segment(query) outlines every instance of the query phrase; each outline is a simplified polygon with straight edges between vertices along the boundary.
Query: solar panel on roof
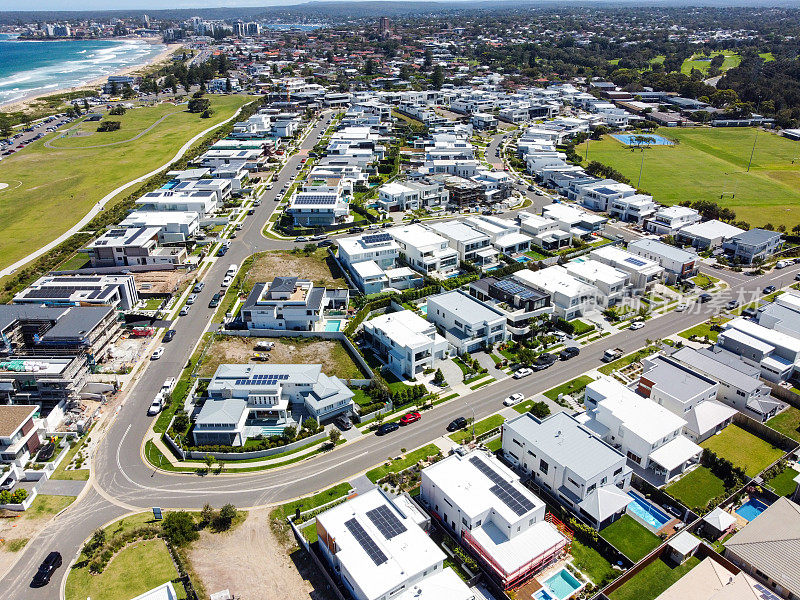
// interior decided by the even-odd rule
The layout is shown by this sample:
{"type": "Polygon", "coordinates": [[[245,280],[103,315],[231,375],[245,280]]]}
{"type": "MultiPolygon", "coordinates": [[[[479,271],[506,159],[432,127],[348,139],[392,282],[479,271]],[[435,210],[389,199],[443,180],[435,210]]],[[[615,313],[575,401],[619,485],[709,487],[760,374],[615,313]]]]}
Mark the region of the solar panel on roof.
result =
{"type": "Polygon", "coordinates": [[[520,516],[524,515],[535,507],[533,503],[516,489],[499,474],[476,456],[470,457],[470,463],[495,484],[489,490],[512,510],[516,514],[520,516]]]}
{"type": "Polygon", "coordinates": [[[368,555],[373,562],[378,566],[388,561],[386,556],[377,545],[356,519],[352,518],[345,522],[345,526],[368,555]]]}
{"type": "Polygon", "coordinates": [[[643,260],[637,258],[631,257],[627,257],[624,261],[630,263],[638,267],[643,266],[646,264],[643,260]]]}
{"type": "Polygon", "coordinates": [[[390,539],[406,531],[406,527],[387,506],[382,505],[371,510],[367,511],[366,515],[378,529],[386,539],[390,539]]]}
{"type": "Polygon", "coordinates": [[[378,234],[367,235],[362,238],[364,243],[368,244],[384,242],[389,241],[393,238],[387,233],[380,233],[378,234]]]}

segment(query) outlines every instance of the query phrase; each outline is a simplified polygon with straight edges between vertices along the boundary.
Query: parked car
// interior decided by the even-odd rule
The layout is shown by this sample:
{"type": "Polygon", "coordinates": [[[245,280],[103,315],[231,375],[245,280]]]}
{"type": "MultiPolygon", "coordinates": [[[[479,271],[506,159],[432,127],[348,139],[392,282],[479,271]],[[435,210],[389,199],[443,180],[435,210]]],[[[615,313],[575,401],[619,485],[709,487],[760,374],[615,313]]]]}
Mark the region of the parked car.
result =
{"type": "Polygon", "coordinates": [[[297,236],[294,241],[298,243],[303,243],[308,242],[310,241],[308,237],[304,236],[297,236]]]}
{"type": "Polygon", "coordinates": [[[163,337],[162,341],[166,342],[170,342],[174,337],[176,332],[174,329],[168,329],[165,333],[163,337]]]}
{"type": "Polygon", "coordinates": [[[421,419],[420,412],[413,411],[403,415],[400,419],[400,423],[403,425],[407,425],[411,423],[415,422],[421,419]]]}
{"type": "Polygon", "coordinates": [[[31,587],[42,587],[49,582],[53,574],[62,564],[62,555],[58,552],[54,551],[49,553],[40,566],[31,583],[31,587]]]}
{"type": "Polygon", "coordinates": [[[205,283],[203,282],[196,282],[193,288],[193,292],[195,293],[199,293],[204,289],[205,283]]]}
{"type": "Polygon", "coordinates": [[[520,402],[524,399],[524,395],[518,392],[512,394],[503,401],[503,406],[512,406],[520,402]]]}
{"type": "Polygon", "coordinates": [[[160,391],[159,393],[155,398],[148,409],[147,413],[150,417],[156,415],[162,410],[163,404],[162,395],[160,391]]]}
{"type": "Polygon", "coordinates": [[[197,293],[193,293],[188,296],[186,303],[188,305],[193,305],[197,298],[197,293]]]}
{"type": "Polygon", "coordinates": [[[163,346],[159,346],[153,353],[151,356],[151,360],[156,360],[160,359],[163,355],[165,351],[164,347],[163,346]]]}
{"type": "Polygon", "coordinates": [[[218,257],[224,256],[227,251],[227,247],[223,245],[218,249],[217,254],[218,257]]]}
{"type": "Polygon", "coordinates": [[[328,247],[332,245],[334,243],[330,240],[325,240],[318,242],[317,247],[319,248],[328,247]]]}
{"type": "Polygon", "coordinates": [[[726,309],[728,310],[732,310],[738,307],[740,303],[736,300],[730,300],[726,305],[726,309]]]}
{"type": "Polygon", "coordinates": [[[710,301],[712,298],[711,294],[706,293],[702,293],[698,298],[698,299],[701,303],[705,303],[710,301]]]}
{"type": "Polygon", "coordinates": [[[452,432],[459,430],[467,426],[467,418],[463,417],[458,417],[452,421],[447,425],[447,431],[452,432]]]}
{"type": "Polygon", "coordinates": [[[344,415],[340,415],[334,419],[334,424],[338,427],[343,430],[348,430],[352,428],[352,424],[350,420],[344,415]]]}
{"type": "Polygon", "coordinates": [[[222,287],[228,287],[232,283],[233,279],[232,277],[228,275],[223,280],[221,284],[222,287]]]}
{"type": "Polygon", "coordinates": [[[385,423],[379,426],[376,433],[380,436],[395,431],[399,428],[399,424],[395,422],[390,423],[385,423]]]}
{"type": "Polygon", "coordinates": [[[677,312],[681,312],[687,309],[688,306],[687,303],[679,303],[675,308],[675,309],[677,312]]]}
{"type": "Polygon", "coordinates": [[[187,304],[182,307],[179,312],[179,316],[184,316],[188,315],[190,308],[191,307],[187,304]]]}
{"type": "Polygon", "coordinates": [[[643,321],[636,321],[630,324],[629,329],[632,330],[638,330],[644,327],[644,325],[645,325],[643,321]]]}
{"type": "Polygon", "coordinates": [[[516,379],[520,379],[529,375],[533,373],[533,370],[527,367],[523,367],[523,368],[518,369],[514,372],[513,377],[516,379]]]}
{"type": "Polygon", "coordinates": [[[756,317],[758,314],[758,310],[755,308],[749,307],[751,308],[747,308],[742,311],[741,316],[752,319],[756,317]]]}
{"type": "Polygon", "coordinates": [[[762,289],[763,294],[770,294],[776,291],[776,287],[773,285],[769,285],[762,289]]]}
{"type": "Polygon", "coordinates": [[[355,226],[348,229],[349,234],[350,233],[360,233],[364,231],[363,227],[357,226],[355,226]]]}
{"type": "Polygon", "coordinates": [[[310,237],[311,242],[312,241],[317,241],[324,240],[328,238],[328,234],[317,234],[310,237]]]}
{"type": "Polygon", "coordinates": [[[214,308],[218,306],[220,302],[221,297],[221,293],[215,293],[209,303],[209,308],[214,308]]]}
{"type": "Polygon", "coordinates": [[[579,347],[569,347],[562,350],[559,354],[559,359],[563,361],[568,360],[574,357],[579,355],[580,351],[579,347]]]}
{"type": "Polygon", "coordinates": [[[556,362],[556,357],[548,353],[543,353],[537,357],[532,366],[534,371],[540,371],[550,367],[556,362]]]}

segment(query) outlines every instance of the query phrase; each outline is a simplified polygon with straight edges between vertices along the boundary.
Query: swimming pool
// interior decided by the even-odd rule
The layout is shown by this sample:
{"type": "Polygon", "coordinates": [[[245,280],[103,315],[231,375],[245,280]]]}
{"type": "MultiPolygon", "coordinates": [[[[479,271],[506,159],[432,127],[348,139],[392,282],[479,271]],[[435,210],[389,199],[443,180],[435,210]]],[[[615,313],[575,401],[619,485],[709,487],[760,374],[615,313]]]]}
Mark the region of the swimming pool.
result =
{"type": "Polygon", "coordinates": [[[627,146],[649,145],[674,145],[674,143],[668,139],[658,135],[644,133],[635,135],[629,134],[614,134],[611,136],[627,146]],[[634,138],[640,135],[643,137],[652,138],[645,143],[639,144],[634,138]]]}
{"type": "Polygon", "coordinates": [[[570,572],[563,567],[560,571],[545,581],[545,585],[555,596],[559,600],[563,600],[569,597],[579,590],[580,590],[583,584],[570,572]]]}
{"type": "Polygon", "coordinates": [[[532,598],[535,600],[558,600],[547,591],[546,589],[542,588],[533,594],[532,598]]]}
{"type": "Polygon", "coordinates": [[[341,320],[328,320],[325,324],[324,331],[329,332],[336,332],[340,331],[341,324],[341,320]]]}
{"type": "Polygon", "coordinates": [[[754,498],[751,498],[734,512],[748,521],[752,521],[762,513],[768,507],[764,503],[754,498]]]}
{"type": "Polygon", "coordinates": [[[520,257],[516,257],[514,260],[519,263],[525,263],[531,261],[532,259],[526,256],[518,256],[520,257]]]}
{"type": "Polygon", "coordinates": [[[633,498],[633,502],[629,504],[627,510],[640,519],[649,525],[655,530],[658,530],[671,520],[671,517],[667,515],[642,497],[630,491],[629,490],[628,495],[633,498]]]}
{"type": "Polygon", "coordinates": [[[423,304],[419,306],[420,311],[422,314],[427,316],[427,304],[423,304]]]}

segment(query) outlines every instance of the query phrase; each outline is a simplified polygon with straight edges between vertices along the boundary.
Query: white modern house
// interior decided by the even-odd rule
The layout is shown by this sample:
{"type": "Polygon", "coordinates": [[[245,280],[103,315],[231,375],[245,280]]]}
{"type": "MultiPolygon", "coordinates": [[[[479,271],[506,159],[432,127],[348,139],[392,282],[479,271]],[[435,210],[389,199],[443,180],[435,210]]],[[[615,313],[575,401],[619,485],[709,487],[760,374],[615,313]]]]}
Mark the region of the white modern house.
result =
{"type": "Polygon", "coordinates": [[[659,235],[674,235],[683,227],[700,222],[701,218],[699,212],[689,207],[676,205],[672,206],[659,208],[651,217],[645,220],[644,227],[647,231],[659,235]]]}
{"type": "Polygon", "coordinates": [[[373,261],[382,269],[394,267],[401,248],[387,232],[369,232],[356,236],[337,239],[338,251],[338,257],[342,264],[349,269],[355,264],[368,261],[373,261]]]}
{"type": "Polygon", "coordinates": [[[349,214],[349,205],[340,192],[332,191],[303,191],[292,194],[285,212],[292,217],[295,226],[313,227],[330,225],[344,221],[349,214]]]}
{"type": "Polygon", "coordinates": [[[567,545],[567,540],[552,522],[543,501],[521,484],[520,479],[496,458],[479,450],[463,454],[456,453],[422,470],[420,499],[427,509],[466,546],[470,548],[504,588],[520,583],[562,557],[567,545]]]}
{"type": "Polygon", "coordinates": [[[164,211],[195,212],[201,217],[208,216],[217,211],[219,206],[216,193],[210,190],[178,193],[169,190],[159,189],[145,194],[135,202],[139,210],[164,211]]]}
{"type": "Polygon", "coordinates": [[[568,274],[578,280],[595,288],[597,292],[596,297],[599,305],[605,308],[612,306],[622,301],[625,296],[629,280],[629,274],[597,260],[581,258],[577,260],[569,262],[564,265],[568,274]]]}
{"type": "Polygon", "coordinates": [[[562,230],[558,222],[552,219],[526,212],[519,212],[517,216],[521,232],[531,237],[533,243],[542,248],[549,251],[558,250],[562,248],[569,247],[572,241],[572,233],[562,230]]]}
{"type": "Polygon", "coordinates": [[[490,237],[484,233],[460,221],[447,221],[427,225],[431,230],[447,239],[450,247],[458,251],[460,260],[474,263],[481,266],[485,266],[497,263],[497,251],[492,248],[490,237]]]}
{"type": "Polygon", "coordinates": [[[699,261],[696,253],[687,251],[652,239],[639,239],[628,244],[627,251],[638,256],[658,263],[666,273],[666,278],[669,283],[688,278],[696,273],[699,261]]]}
{"type": "Polygon", "coordinates": [[[537,271],[523,269],[513,274],[512,278],[523,284],[550,295],[553,308],[555,315],[568,320],[581,316],[587,311],[596,306],[597,289],[569,274],[565,268],[561,266],[556,265],[537,271]]]}
{"type": "Polygon", "coordinates": [[[187,260],[187,252],[184,246],[170,247],[161,246],[159,240],[161,233],[161,227],[139,227],[137,228],[115,228],[107,231],[87,246],[88,252],[92,267],[104,267],[150,265],[181,265],[187,260]]]}
{"type": "Polygon", "coordinates": [[[628,274],[628,284],[632,292],[641,293],[651,290],[663,277],[664,270],[658,263],[638,256],[616,246],[609,245],[591,251],[588,256],[594,260],[603,263],[628,274]]]}
{"type": "Polygon", "coordinates": [[[785,381],[793,375],[796,367],[800,362],[800,339],[782,332],[770,329],[752,321],[740,317],[723,324],[724,330],[718,334],[717,342],[718,346],[740,356],[745,363],[760,368],[762,377],[772,382],[785,381]]]}
{"type": "Polygon", "coordinates": [[[112,306],[121,311],[133,309],[137,304],[139,299],[134,276],[129,274],[123,275],[45,275],[14,296],[13,304],[29,304],[51,306],[112,306]]]}
{"type": "Polygon", "coordinates": [[[632,470],[627,464],[625,455],[605,442],[595,433],[566,412],[557,412],[541,421],[528,412],[506,422],[502,425],[502,450],[506,459],[533,478],[536,484],[543,487],[598,529],[603,528],[624,514],[632,499],[628,494],[632,470]]]}
{"type": "Polygon", "coordinates": [[[330,289],[315,285],[312,281],[300,279],[296,277],[277,277],[268,285],[264,283],[257,283],[242,306],[241,316],[248,329],[262,329],[312,331],[321,320],[326,309],[346,310],[350,292],[346,289],[330,289]]]}
{"type": "Polygon", "coordinates": [[[409,309],[377,316],[363,324],[363,337],[377,354],[399,378],[413,379],[427,368],[436,368],[436,363],[448,356],[449,342],[437,333],[436,326],[409,309]]]}
{"type": "Polygon", "coordinates": [[[354,497],[316,516],[316,529],[321,553],[343,586],[355,600],[435,600],[441,598],[452,600],[475,600],[475,595],[452,569],[444,567],[445,554],[430,538],[426,531],[430,519],[403,495],[392,499],[377,488],[354,497]]]}
{"type": "Polygon", "coordinates": [[[702,448],[681,434],[687,421],[652,400],[641,396],[610,377],[603,376],[586,387],[584,402],[588,410],[578,417],[584,424],[611,445],[625,454],[630,463],[640,474],[660,483],[666,483],[682,474],[685,470],[699,461],[702,448]]]}
{"type": "Polygon", "coordinates": [[[428,297],[427,305],[427,318],[442,331],[446,340],[461,354],[480,350],[493,344],[505,341],[508,337],[505,314],[460,290],[456,290],[428,297]]]}
{"type": "Polygon", "coordinates": [[[708,249],[713,249],[722,246],[723,243],[744,232],[742,229],[717,220],[709,220],[711,221],[700,222],[683,227],[677,232],[676,237],[678,241],[687,243],[693,247],[701,250],[708,249]]]}
{"type": "Polygon", "coordinates": [[[158,239],[162,243],[185,242],[196,235],[199,227],[199,215],[194,212],[186,212],[170,211],[166,212],[156,211],[134,210],[119,224],[120,228],[146,228],[155,227],[159,229],[158,239]]]}
{"type": "Polygon", "coordinates": [[[401,252],[410,266],[424,274],[443,277],[457,272],[459,264],[458,252],[454,249],[449,247],[447,239],[418,224],[409,225],[391,228],[385,231],[398,243],[401,252]]]}

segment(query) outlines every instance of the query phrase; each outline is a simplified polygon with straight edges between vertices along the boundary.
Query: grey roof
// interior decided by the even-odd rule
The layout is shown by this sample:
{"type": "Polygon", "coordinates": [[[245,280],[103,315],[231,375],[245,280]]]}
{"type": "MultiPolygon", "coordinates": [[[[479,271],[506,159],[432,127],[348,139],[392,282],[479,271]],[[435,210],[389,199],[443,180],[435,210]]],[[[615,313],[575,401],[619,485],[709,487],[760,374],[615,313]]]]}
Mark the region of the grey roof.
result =
{"type": "MultiPolygon", "coordinates": [[[[459,290],[457,290],[429,297],[428,303],[434,302],[439,304],[445,309],[452,312],[460,319],[469,324],[480,323],[487,321],[493,321],[504,317],[503,313],[489,307],[478,300],[459,290]]],[[[429,310],[429,318],[432,311],[429,310]]]]}
{"type": "Polygon", "coordinates": [[[202,408],[195,421],[195,426],[211,425],[216,424],[234,425],[238,424],[243,412],[247,410],[247,404],[244,400],[236,398],[229,398],[218,400],[210,399],[206,400],[202,408]]]}
{"type": "Polygon", "coordinates": [[[642,377],[652,382],[667,393],[681,401],[687,401],[717,384],[717,382],[675,361],[663,356],[658,356],[651,359],[652,365],[647,371],[643,372],[642,377]]]}
{"type": "Polygon", "coordinates": [[[758,245],[766,243],[775,238],[780,238],[782,234],[779,232],[757,228],[753,228],[733,236],[731,241],[750,245],[758,245]]]}
{"type": "Polygon", "coordinates": [[[629,495],[612,484],[594,489],[579,505],[579,507],[600,522],[615,514],[629,505],[634,499],[629,495]]]}
{"type": "Polygon", "coordinates": [[[800,506],[785,497],[781,497],[757,517],[750,522],[725,543],[726,549],[730,549],[738,557],[763,573],[796,595],[800,595],[800,506]]]}
{"type": "Polygon", "coordinates": [[[716,507],[715,509],[703,517],[703,520],[720,532],[724,531],[736,522],[736,518],[732,515],[719,507],[716,507]]]}
{"type": "Polygon", "coordinates": [[[564,412],[558,412],[541,421],[528,412],[506,423],[505,427],[548,455],[562,466],[571,470],[581,477],[587,480],[620,464],[625,464],[625,456],[605,442],[571,416],[564,412]]]}
{"type": "Polygon", "coordinates": [[[269,286],[268,292],[293,292],[299,278],[296,277],[275,277],[269,286]]]}
{"type": "Polygon", "coordinates": [[[756,390],[764,385],[757,376],[751,376],[727,364],[725,357],[718,357],[716,353],[699,351],[688,347],[683,347],[671,355],[672,358],[707,374],[711,375],[718,380],[748,393],[756,390]]]}
{"type": "Polygon", "coordinates": [[[800,313],[785,306],[773,302],[759,308],[759,322],[762,315],[770,317],[780,321],[780,325],[782,332],[787,333],[791,332],[796,337],[800,337],[800,313]]]}
{"type": "Polygon", "coordinates": [[[23,305],[0,305],[0,332],[18,321],[48,321],[52,323],[51,327],[40,336],[43,341],[58,339],[79,338],[92,331],[114,309],[110,306],[64,307],[55,307],[23,305]]]}
{"type": "Polygon", "coordinates": [[[260,298],[267,283],[256,283],[241,308],[246,309],[255,306],[260,298]]]}
{"type": "Polygon", "coordinates": [[[693,253],[655,240],[645,239],[640,239],[628,244],[628,250],[635,253],[636,250],[648,251],[662,256],[665,258],[683,263],[689,262],[697,259],[697,255],[693,253]]]}

